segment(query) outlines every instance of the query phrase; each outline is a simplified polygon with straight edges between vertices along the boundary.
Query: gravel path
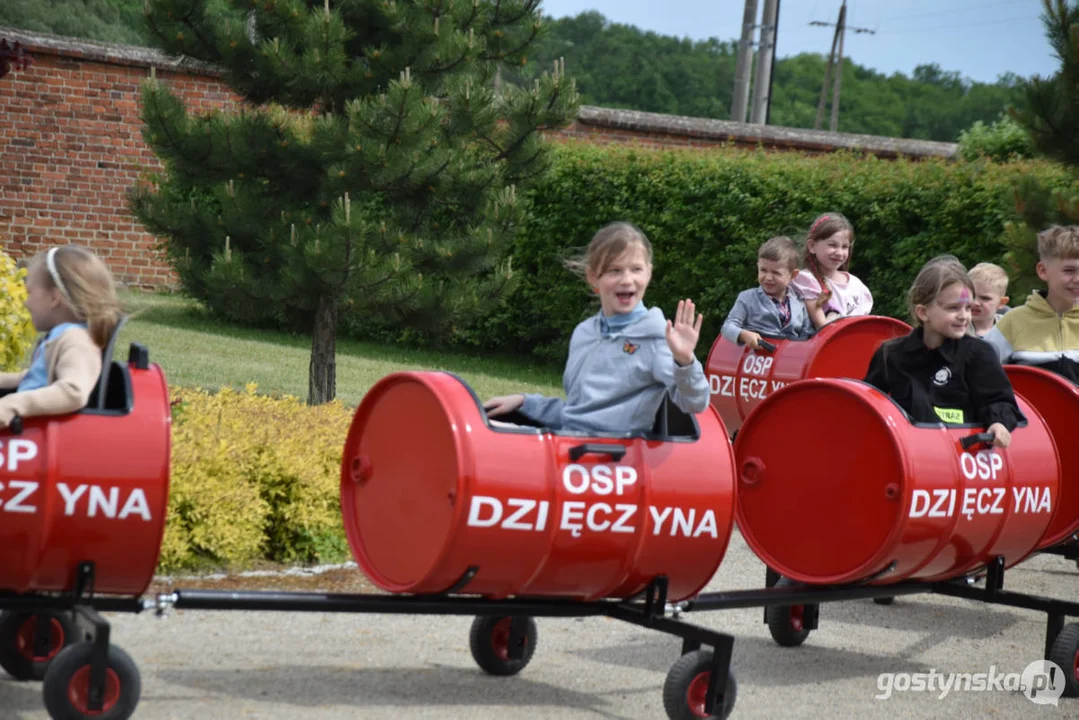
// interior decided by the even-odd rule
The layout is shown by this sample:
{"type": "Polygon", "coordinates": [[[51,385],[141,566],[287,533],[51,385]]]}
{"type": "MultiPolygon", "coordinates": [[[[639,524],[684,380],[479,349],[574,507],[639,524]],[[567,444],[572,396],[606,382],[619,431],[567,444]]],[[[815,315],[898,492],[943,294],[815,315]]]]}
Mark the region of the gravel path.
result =
{"type": "MultiPolygon", "coordinates": [[[[466,643],[471,618],[175,611],[167,617],[113,615],[113,641],[131,654],[142,672],[142,698],[135,717],[156,720],[223,718],[274,720],[382,718],[664,718],[661,686],[681,647],[677,639],[608,619],[540,619],[537,653],[519,677],[486,677],[473,663],[466,643]]],[[[687,614],[682,617],[735,635],[733,667],[739,687],[734,717],[865,718],[1078,717],[1079,699],[1062,699],[1059,707],[1033,704],[1017,691],[932,693],[896,692],[890,700],[876,700],[879,673],[989,673],[1018,673],[1043,654],[1044,616],[1034,612],[924,595],[903,597],[889,608],[864,600],[823,605],[820,627],[800,649],[779,648],[772,642],[759,609],[687,614]]],[[[1079,571],[1072,562],[1042,555],[1007,573],[1008,589],[1079,599],[1079,571]]],[[[754,588],[763,585],[763,567],[735,532],[727,559],[708,589],[754,588]]],[[[0,676],[0,719],[45,720],[40,683],[15,683],[0,676]]]]}

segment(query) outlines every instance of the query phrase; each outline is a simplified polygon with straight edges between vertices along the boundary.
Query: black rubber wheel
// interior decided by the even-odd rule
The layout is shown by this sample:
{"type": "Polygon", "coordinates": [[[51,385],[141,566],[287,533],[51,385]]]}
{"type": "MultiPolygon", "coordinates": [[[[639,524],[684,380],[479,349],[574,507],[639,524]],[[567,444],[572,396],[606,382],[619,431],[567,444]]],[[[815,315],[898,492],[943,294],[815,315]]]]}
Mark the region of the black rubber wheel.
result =
{"type": "Polygon", "coordinates": [[[102,709],[94,712],[88,710],[90,663],[94,645],[89,642],[80,642],[65,648],[51,663],[44,679],[43,690],[44,704],[51,718],[56,720],[127,720],[134,712],[141,694],[141,681],[138,669],[129,655],[119,647],[110,646],[108,652],[108,663],[102,709]]]}
{"type": "Polygon", "coordinates": [[[43,680],[49,664],[64,648],[77,640],[77,629],[71,614],[51,611],[34,612],[0,612],[0,667],[17,680],[43,680]],[[48,621],[51,626],[49,647],[44,655],[35,655],[34,640],[38,621],[48,621]]]}
{"type": "Polygon", "coordinates": [[[717,708],[709,715],[705,713],[705,705],[713,655],[712,650],[696,650],[682,656],[670,669],[663,688],[663,699],[665,711],[670,720],[697,720],[701,718],[723,719],[729,717],[735,705],[737,693],[737,686],[733,672],[728,671],[727,687],[717,708]]]}
{"type": "Polygon", "coordinates": [[[518,659],[510,659],[509,654],[510,629],[512,620],[509,616],[478,616],[474,619],[470,632],[470,649],[474,659],[481,669],[492,675],[501,676],[516,675],[528,665],[535,651],[538,635],[536,622],[528,616],[522,656],[518,659]]]}
{"type": "Polygon", "coordinates": [[[1053,642],[1048,659],[1062,668],[1065,678],[1065,683],[1063,695],[1067,697],[1079,697],[1079,624],[1071,623],[1064,626],[1053,642]]]}
{"type": "Polygon", "coordinates": [[[882,605],[886,606],[894,604],[895,596],[889,596],[887,597],[879,597],[873,598],[873,602],[878,605],[882,605]]]}
{"type": "MultiPolygon", "coordinates": [[[[802,645],[808,637],[811,631],[804,627],[806,605],[794,605],[790,606],[767,606],[765,616],[771,635],[776,643],[785,647],[796,647],[802,645]]],[[[781,577],[774,587],[783,587],[795,584],[789,578],[781,577]]]]}

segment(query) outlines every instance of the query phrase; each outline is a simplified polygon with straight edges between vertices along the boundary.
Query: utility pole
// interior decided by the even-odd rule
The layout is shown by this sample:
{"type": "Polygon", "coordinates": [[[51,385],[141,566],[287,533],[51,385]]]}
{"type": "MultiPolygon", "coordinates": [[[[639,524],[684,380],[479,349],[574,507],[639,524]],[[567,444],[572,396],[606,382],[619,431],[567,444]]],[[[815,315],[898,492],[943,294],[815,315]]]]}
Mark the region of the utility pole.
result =
{"type": "Polygon", "coordinates": [[[845,10],[846,6],[844,2],[840,9],[832,44],[826,67],[825,75],[820,95],[814,129],[819,130],[823,121],[824,114],[827,103],[827,91],[831,78],[831,74],[840,33],[840,29],[845,19],[845,10]]]}
{"type": "MultiPolygon", "coordinates": [[[[827,90],[831,75],[833,60],[836,56],[836,49],[838,43],[838,58],[836,62],[830,123],[830,131],[835,132],[838,126],[838,120],[844,43],[845,33],[848,29],[856,33],[876,34],[873,29],[854,27],[848,28],[846,24],[846,0],[843,0],[837,21],[834,25],[836,29],[822,87],[814,129],[819,129],[822,123],[827,95],[827,90]]],[[[809,22],[811,26],[831,26],[834,24],[820,21],[809,22]]]]}
{"type": "Polygon", "coordinates": [[[772,75],[771,71],[774,59],[775,43],[775,32],[778,0],[765,0],[761,28],[757,67],[755,75],[756,79],[753,90],[753,102],[750,122],[754,124],[764,124],[767,111],[770,93],[770,82],[772,75]]]}
{"type": "Polygon", "coordinates": [[[844,41],[845,36],[846,8],[846,2],[844,1],[841,7],[837,30],[839,37],[838,55],[836,63],[836,70],[833,88],[833,94],[830,123],[830,132],[837,132],[841,82],[842,76],[844,41]]]}
{"type": "Polygon", "coordinates": [[[745,0],[745,5],[741,37],[739,44],[735,76],[735,82],[732,100],[731,120],[737,122],[745,122],[749,97],[750,79],[752,69],[753,39],[756,22],[758,0],[745,0]]]}

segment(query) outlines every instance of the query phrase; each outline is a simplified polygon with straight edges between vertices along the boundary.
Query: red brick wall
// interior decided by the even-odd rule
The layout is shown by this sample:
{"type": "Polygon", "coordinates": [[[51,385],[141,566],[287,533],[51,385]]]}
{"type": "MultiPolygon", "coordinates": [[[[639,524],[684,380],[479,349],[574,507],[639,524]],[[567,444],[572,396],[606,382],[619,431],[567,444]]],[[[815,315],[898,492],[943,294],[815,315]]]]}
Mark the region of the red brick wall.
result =
{"type": "MultiPolygon", "coordinates": [[[[176,278],[164,261],[155,238],[143,230],[126,207],[126,192],[145,174],[161,170],[159,162],[142,141],[139,113],[139,83],[153,71],[181,97],[190,110],[235,109],[240,102],[210,68],[145,49],[101,44],[0,28],[0,37],[19,42],[29,51],[34,63],[0,78],[0,244],[16,258],[26,257],[51,244],[77,243],[91,247],[106,260],[119,282],[147,288],[174,285],[176,278]]],[[[861,150],[887,157],[950,156],[955,145],[761,126],[582,106],[577,122],[552,136],[595,143],[633,143],[648,147],[706,147],[729,143],[751,147],[761,145],[772,149],[827,152],[840,148],[861,150]]]]}
{"type": "MultiPolygon", "coordinates": [[[[174,277],[157,250],[155,238],[143,230],[126,207],[126,193],[144,173],[158,171],[162,167],[142,140],[139,113],[139,83],[150,73],[146,67],[112,64],[35,53],[33,65],[0,79],[0,215],[0,241],[14,257],[26,257],[51,244],[77,243],[91,247],[104,258],[119,281],[135,286],[152,287],[174,284],[174,277]]],[[[192,109],[207,109],[234,104],[233,95],[214,77],[156,71],[192,109]]]]}

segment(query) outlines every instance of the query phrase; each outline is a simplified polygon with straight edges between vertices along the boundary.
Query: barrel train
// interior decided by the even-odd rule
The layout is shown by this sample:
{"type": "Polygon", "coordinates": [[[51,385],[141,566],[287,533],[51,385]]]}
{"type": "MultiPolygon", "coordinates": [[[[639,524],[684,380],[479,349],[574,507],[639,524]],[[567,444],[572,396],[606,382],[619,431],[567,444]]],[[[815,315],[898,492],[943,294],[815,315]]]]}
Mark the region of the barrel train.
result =
{"type": "Polygon", "coordinates": [[[1046,611],[1046,656],[1065,669],[1066,694],[1079,696],[1079,625],[1064,626],[1064,616],[1079,616],[1079,603],[1003,591],[1003,571],[1039,551],[1074,556],[1079,519],[1079,451],[1063,434],[1079,423],[1079,389],[1048,372],[1008,367],[1026,421],[1006,450],[987,448],[979,427],[913,423],[891,399],[859,380],[879,344],[910,329],[886,317],[840,319],[806,342],[775,341],[770,352],[755,352],[718,338],[707,361],[714,407],[693,417],[665,403],[649,434],[589,436],[530,426],[491,426],[479,399],[461,378],[442,372],[394,373],[373,386],[357,409],[343,450],[340,497],[346,536],[360,568],[390,596],[183,590],[144,601],[163,535],[168,500],[170,417],[164,375],[135,344],[127,363],[111,362],[112,344],[90,407],[71,417],[30,419],[3,439],[0,472],[0,665],[17,679],[42,679],[45,705],[53,718],[130,717],[140,697],[139,672],[127,654],[109,643],[109,626],[98,611],[214,609],[476,615],[469,641],[474,660],[488,673],[512,676],[528,664],[537,640],[534,616],[607,616],[683,638],[682,657],[668,673],[663,700],[669,717],[726,717],[733,709],[736,689],[730,667],[733,637],[668,615],[668,602],[688,612],[760,606],[778,643],[796,646],[816,627],[820,602],[931,592],[1046,611]],[[768,565],[775,588],[702,593],[724,557],[736,520],[748,545],[768,565]],[[123,439],[124,454],[103,451],[123,439]],[[799,432],[812,423],[824,433],[799,432]]]}

